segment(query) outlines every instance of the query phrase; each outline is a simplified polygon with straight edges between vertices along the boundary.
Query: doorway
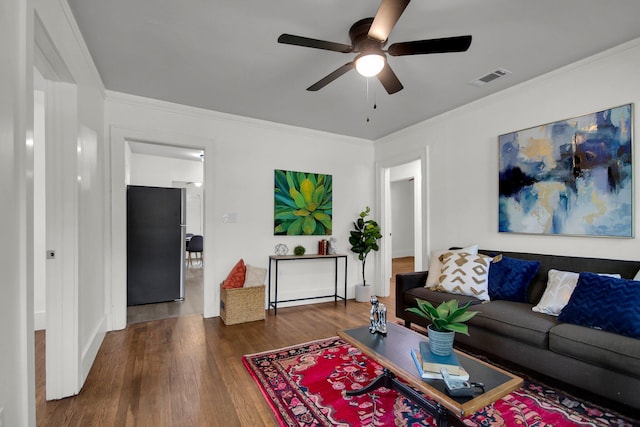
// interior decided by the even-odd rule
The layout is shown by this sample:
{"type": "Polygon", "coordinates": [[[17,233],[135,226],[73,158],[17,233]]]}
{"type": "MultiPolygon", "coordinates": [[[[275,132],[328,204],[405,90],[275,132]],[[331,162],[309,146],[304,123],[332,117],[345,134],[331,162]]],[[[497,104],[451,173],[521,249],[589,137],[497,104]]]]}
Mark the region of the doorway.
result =
{"type": "MultiPolygon", "coordinates": [[[[204,235],[203,213],[204,207],[204,154],[201,149],[136,141],[127,141],[127,152],[130,152],[127,175],[127,185],[136,186],[152,187],[156,190],[174,188],[184,189],[185,225],[186,236],[197,235],[204,235]]],[[[127,305],[127,324],[167,318],[194,315],[202,315],[204,306],[203,263],[189,263],[183,259],[184,294],[181,300],[132,305],[127,305]]]]}
{"type": "Polygon", "coordinates": [[[392,264],[392,273],[396,270],[393,266],[402,265],[403,270],[415,271],[414,263],[415,259],[415,209],[411,209],[414,205],[414,177],[393,180],[393,168],[390,186],[392,235],[390,236],[392,264]]]}
{"type": "Polygon", "coordinates": [[[384,237],[381,241],[381,246],[379,262],[380,269],[378,282],[382,284],[379,295],[386,296],[390,293],[393,268],[394,246],[397,254],[401,252],[410,254],[413,258],[413,270],[418,271],[422,270],[423,260],[423,229],[423,208],[426,198],[423,193],[424,171],[426,167],[426,151],[423,155],[417,155],[413,159],[401,160],[378,165],[380,210],[384,237]],[[396,206],[396,216],[401,215],[403,219],[403,229],[394,229],[394,202],[396,206]],[[398,210],[397,203],[402,203],[404,209],[398,210]],[[392,200],[401,196],[402,200],[392,200]]]}
{"type": "MultiPolygon", "coordinates": [[[[140,142],[153,144],[158,148],[174,147],[179,149],[200,150],[198,157],[202,163],[203,203],[203,235],[214,235],[216,227],[213,216],[206,213],[212,212],[214,181],[212,172],[214,144],[213,140],[177,133],[146,129],[139,129],[110,125],[111,171],[111,229],[109,277],[106,296],[109,313],[107,330],[115,330],[124,329],[127,325],[126,218],[126,186],[132,182],[131,174],[134,170],[129,167],[131,159],[131,143],[140,142]]],[[[213,317],[219,314],[219,295],[214,286],[215,273],[213,263],[205,262],[202,267],[203,283],[203,317],[213,317]]],[[[204,239],[204,253],[214,257],[213,239],[204,239]]],[[[170,186],[172,177],[168,180],[166,186],[170,186]]],[[[189,178],[188,181],[198,181],[189,178]]]]}

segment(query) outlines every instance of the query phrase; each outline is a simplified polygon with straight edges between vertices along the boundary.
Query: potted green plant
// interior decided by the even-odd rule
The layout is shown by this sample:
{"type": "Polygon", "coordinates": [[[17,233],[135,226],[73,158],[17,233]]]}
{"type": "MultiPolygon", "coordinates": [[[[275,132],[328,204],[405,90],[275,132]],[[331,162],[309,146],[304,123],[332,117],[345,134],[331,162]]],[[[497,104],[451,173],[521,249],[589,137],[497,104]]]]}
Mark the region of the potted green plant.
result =
{"type": "Polygon", "coordinates": [[[416,298],[417,307],[406,308],[406,310],[430,321],[431,323],[428,327],[429,342],[432,353],[442,356],[446,356],[450,354],[452,350],[455,333],[458,332],[469,336],[468,326],[464,323],[476,315],[478,311],[468,311],[471,301],[460,307],[458,300],[454,299],[442,303],[436,308],[428,301],[423,300],[416,298]]]}
{"type": "MultiPolygon", "coordinates": [[[[371,219],[364,220],[370,213],[370,208],[367,206],[365,210],[361,212],[359,216],[354,223],[354,230],[350,231],[349,243],[351,244],[351,251],[358,254],[358,258],[361,262],[362,266],[362,284],[363,290],[367,290],[365,274],[366,259],[370,251],[379,251],[378,241],[382,236],[380,227],[376,221],[371,219]]],[[[358,298],[359,293],[356,287],[356,300],[362,302],[367,302],[369,299],[366,292],[361,292],[361,298],[358,298]]]]}

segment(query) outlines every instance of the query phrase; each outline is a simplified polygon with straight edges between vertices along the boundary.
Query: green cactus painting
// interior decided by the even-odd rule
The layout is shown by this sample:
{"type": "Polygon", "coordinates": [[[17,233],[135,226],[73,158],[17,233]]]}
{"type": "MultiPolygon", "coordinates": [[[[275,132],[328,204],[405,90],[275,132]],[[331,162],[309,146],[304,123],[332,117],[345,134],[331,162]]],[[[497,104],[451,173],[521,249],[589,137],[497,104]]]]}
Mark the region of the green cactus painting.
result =
{"type": "Polygon", "coordinates": [[[332,176],[330,175],[281,170],[275,170],[274,177],[275,186],[274,191],[274,235],[332,235],[332,176]]]}

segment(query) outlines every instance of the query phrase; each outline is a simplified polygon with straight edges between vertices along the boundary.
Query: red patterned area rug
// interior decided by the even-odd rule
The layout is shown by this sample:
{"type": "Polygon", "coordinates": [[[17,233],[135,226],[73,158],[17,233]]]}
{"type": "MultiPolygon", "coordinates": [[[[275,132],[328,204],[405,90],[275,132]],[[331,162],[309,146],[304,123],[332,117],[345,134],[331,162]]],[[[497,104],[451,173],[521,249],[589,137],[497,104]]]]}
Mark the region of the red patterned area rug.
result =
{"type": "MultiPolygon", "coordinates": [[[[411,401],[392,390],[381,388],[369,393],[353,397],[343,396],[342,391],[360,389],[383,372],[380,365],[340,338],[335,337],[286,348],[242,357],[244,364],[260,388],[281,426],[435,426],[433,418],[411,401]]],[[[583,426],[639,426],[636,422],[548,387],[525,380],[524,386],[463,420],[466,426],[523,426],[542,427],[583,426]]]]}

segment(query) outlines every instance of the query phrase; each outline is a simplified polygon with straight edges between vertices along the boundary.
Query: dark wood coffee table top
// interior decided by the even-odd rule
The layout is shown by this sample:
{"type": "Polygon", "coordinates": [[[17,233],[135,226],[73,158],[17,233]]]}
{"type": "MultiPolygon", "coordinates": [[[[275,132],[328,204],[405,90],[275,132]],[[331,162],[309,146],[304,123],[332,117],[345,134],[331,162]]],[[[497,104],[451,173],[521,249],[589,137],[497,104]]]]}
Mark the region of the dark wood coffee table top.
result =
{"type": "Polygon", "coordinates": [[[368,356],[403,379],[409,384],[432,399],[445,407],[454,415],[459,418],[465,417],[503,397],[523,384],[522,378],[456,350],[457,355],[461,364],[470,375],[470,381],[484,383],[486,392],[470,397],[452,397],[447,394],[443,380],[423,380],[418,373],[410,352],[411,348],[418,349],[420,341],[428,341],[427,337],[404,327],[391,323],[387,323],[388,333],[386,337],[379,334],[371,334],[367,326],[338,331],[339,336],[359,349],[368,356]]]}

